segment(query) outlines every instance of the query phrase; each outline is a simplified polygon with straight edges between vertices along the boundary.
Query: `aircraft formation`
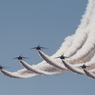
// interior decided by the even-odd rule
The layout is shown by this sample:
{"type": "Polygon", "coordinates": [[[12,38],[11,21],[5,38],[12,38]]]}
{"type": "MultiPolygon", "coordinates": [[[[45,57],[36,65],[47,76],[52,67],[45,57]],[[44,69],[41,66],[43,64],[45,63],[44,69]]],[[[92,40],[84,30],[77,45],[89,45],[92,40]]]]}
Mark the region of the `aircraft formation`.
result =
{"type": "MultiPolygon", "coordinates": [[[[22,72],[18,71],[18,72],[23,73],[23,71],[26,72],[26,74],[18,75],[17,72],[12,73],[8,71],[4,70],[4,68],[8,68],[9,67],[5,67],[1,65],[0,66],[0,71],[5,75],[12,78],[28,78],[36,76],[49,75],[58,75],[63,73],[67,71],[71,71],[77,74],[87,75],[88,76],[95,79],[94,75],[93,77],[94,74],[92,69],[90,72],[87,70],[87,67],[90,67],[85,65],[86,64],[81,64],[81,67],[80,64],[79,64],[75,66],[72,66],[74,65],[66,62],[65,63],[65,59],[68,58],[70,58],[63,55],[62,55],[58,57],[54,57],[61,60],[62,62],[62,64],[59,63],[59,64],[55,61],[51,60],[53,59],[51,58],[45,54],[41,51],[41,48],[45,49],[47,48],[38,46],[36,47],[35,48],[41,57],[49,64],[50,64],[51,68],[50,66],[51,71],[53,69],[55,70],[51,72],[47,70],[48,71],[44,71],[39,69],[38,70],[36,66],[32,66],[27,63],[24,61],[22,60],[25,59],[29,59],[29,58],[21,56],[21,55],[17,57],[13,58],[14,59],[18,59],[23,67],[27,69],[26,70],[24,69],[20,71],[22,72]],[[28,74],[27,73],[30,73],[30,75],[28,74]],[[64,66],[61,66],[62,65],[64,66]],[[54,69],[55,68],[57,69],[54,69]]],[[[46,67],[49,69],[49,68],[47,65],[46,67]]],[[[32,49],[34,49],[33,47],[32,49]]]]}
{"type": "Polygon", "coordinates": [[[19,70],[15,72],[10,72],[4,69],[5,67],[1,65],[0,64],[0,69],[1,73],[2,73],[7,76],[13,78],[29,78],[37,76],[41,76],[46,75],[46,76],[59,75],[64,73],[68,71],[70,71],[76,74],[84,75],[89,77],[93,79],[95,79],[95,0],[88,0],[88,4],[84,16],[83,14],[81,22],[80,24],[75,32],[76,33],[72,35],[67,37],[64,41],[61,46],[57,51],[56,53],[51,56],[46,55],[43,51],[42,53],[42,49],[48,49],[44,47],[42,47],[39,45],[36,47],[30,48],[32,49],[36,49],[37,51],[37,52],[44,61],[41,62],[35,65],[30,65],[22,59],[28,59],[28,57],[24,57],[21,55],[17,57],[16,57],[12,59],[17,59],[24,68],[24,69],[19,70]]]}

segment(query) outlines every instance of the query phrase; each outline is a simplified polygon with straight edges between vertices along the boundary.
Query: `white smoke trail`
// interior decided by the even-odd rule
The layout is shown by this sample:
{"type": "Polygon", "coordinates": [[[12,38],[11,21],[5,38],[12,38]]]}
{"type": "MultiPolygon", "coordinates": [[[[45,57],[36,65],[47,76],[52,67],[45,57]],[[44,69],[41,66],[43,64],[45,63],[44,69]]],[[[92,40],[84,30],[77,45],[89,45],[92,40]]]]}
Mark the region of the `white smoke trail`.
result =
{"type": "MultiPolygon", "coordinates": [[[[69,63],[71,59],[74,63],[78,63],[80,59],[82,62],[82,59],[86,57],[88,54],[89,56],[89,54],[95,47],[95,41],[94,43],[95,39],[95,31],[93,29],[93,32],[92,30],[88,36],[88,38],[82,48],[73,56],[71,58],[69,61],[69,63]]],[[[93,53],[93,52],[92,51],[92,53],[93,53]]]]}
{"type": "MultiPolygon", "coordinates": [[[[67,54],[72,55],[73,54],[74,54],[74,55],[75,56],[72,56],[72,61],[68,60],[70,61],[68,62],[77,63],[81,60],[81,62],[83,62],[85,57],[94,49],[95,45],[94,41],[95,39],[95,33],[94,29],[95,25],[94,26],[95,21],[94,17],[95,19],[95,9],[94,7],[93,14],[91,17],[89,27],[88,25],[87,30],[84,31],[89,31],[91,32],[87,34],[89,35],[85,34],[85,32],[78,35],[80,37],[76,39],[78,39],[76,45],[73,41],[73,43],[75,46],[74,48],[73,45],[68,49],[70,50],[66,50],[68,51],[64,54],[67,55],[69,55],[67,54]],[[72,52],[76,50],[79,44],[80,45],[82,45],[82,46],[78,51],[77,49],[76,53],[76,54],[75,54],[74,53],[76,52],[74,52],[72,52]],[[86,40],[84,44],[83,45],[81,43],[82,40],[83,40],[84,40],[84,38],[87,39],[86,40]],[[78,42],[79,38],[83,38],[83,39],[81,40],[78,42]],[[69,51],[72,50],[71,52],[69,51]],[[84,36],[86,37],[84,37],[83,36],[84,36]]],[[[91,55],[92,57],[93,53],[93,51],[91,55]]]]}
{"type": "MultiPolygon", "coordinates": [[[[58,55],[58,56],[65,53],[65,55],[70,57],[71,56],[73,57],[71,58],[75,61],[74,62],[76,62],[82,59],[84,60],[84,58],[86,62],[87,58],[87,55],[92,57],[93,53],[92,50],[93,52],[94,46],[94,42],[91,42],[95,39],[93,34],[95,34],[94,31],[91,31],[90,28],[92,29],[94,29],[90,27],[92,26],[94,21],[93,20],[92,18],[94,13],[94,9],[93,11],[95,4],[95,0],[90,0],[88,5],[86,13],[83,18],[81,22],[81,24],[77,30],[76,29],[76,33],[75,35],[68,38],[70,40],[65,41],[62,45],[62,46],[52,57],[56,56],[54,55],[58,55]],[[73,54],[76,54],[77,56],[77,58],[75,55],[73,54]],[[84,48],[89,47],[86,49],[84,48]],[[82,55],[80,56],[79,57],[78,55],[82,55]],[[77,54],[76,53],[77,51],[77,54]],[[74,59],[75,57],[75,60],[74,59]]],[[[57,63],[53,61],[49,60],[48,59],[47,55],[46,58],[44,55],[44,58],[47,62],[48,63],[60,69],[63,69],[64,67],[57,63]],[[56,64],[53,64],[54,63],[56,64]]],[[[80,70],[79,74],[81,72],[80,70]]],[[[83,71],[82,72],[83,74],[83,71]]]]}
{"type": "Polygon", "coordinates": [[[95,74],[95,68],[88,71],[92,72],[91,73],[95,74]]]}
{"type": "Polygon", "coordinates": [[[68,63],[63,60],[62,59],[63,64],[71,71],[77,74],[84,74],[83,70],[80,69],[75,67],[74,65],[68,63]]]}
{"type": "Polygon", "coordinates": [[[60,69],[60,70],[64,70],[67,71],[67,69],[62,63],[58,63],[57,61],[52,58],[51,58],[47,55],[42,52],[43,51],[38,50],[39,55],[43,58],[41,59],[44,59],[47,63],[60,69]]]}
{"type": "MultiPolygon", "coordinates": [[[[82,68],[82,67],[84,63],[78,64],[74,64],[74,65],[67,62],[63,60],[61,60],[63,64],[61,66],[60,63],[56,63],[54,60],[54,59],[51,58],[45,54],[41,51],[38,51],[38,52],[40,55],[47,63],[57,67],[57,68],[62,69],[64,69],[62,67],[63,65],[69,70],[77,74],[86,75],[92,78],[92,76],[90,75],[89,74],[92,74],[94,71],[95,73],[95,68],[92,72],[92,69],[90,71],[90,68],[92,68],[92,64],[91,63],[90,61],[89,64],[90,62],[89,71],[85,70],[87,71],[85,72],[84,73],[84,68],[82,68]],[[88,74],[86,73],[87,72],[88,72],[90,73],[88,74]]],[[[95,55],[94,58],[93,57],[92,62],[95,58],[95,55]]],[[[88,65],[86,65],[87,67],[88,69],[88,65]]],[[[94,61],[94,63],[95,63],[95,62],[94,61]]],[[[95,67],[95,64],[94,65],[95,67]]],[[[94,74],[94,76],[95,76],[95,75],[94,74]]]]}
{"type": "Polygon", "coordinates": [[[73,41],[75,37],[75,35],[71,35],[73,36],[67,36],[69,37],[65,38],[65,40],[62,44],[60,48],[56,53],[51,56],[53,58],[55,58],[56,57],[64,54],[64,51],[65,53],[67,49],[71,46],[73,41]]]}
{"type": "Polygon", "coordinates": [[[65,71],[67,70],[60,71],[62,70],[58,70],[56,73],[56,71],[52,72],[48,71],[45,70],[45,71],[37,68],[37,66],[33,65],[32,66],[27,63],[24,61],[20,60],[20,62],[26,69],[38,74],[43,75],[56,75],[61,74],[65,71]]]}
{"type": "MultiPolygon", "coordinates": [[[[57,61],[54,60],[55,60],[49,57],[50,57],[43,53],[42,51],[38,51],[39,54],[40,54],[41,57],[46,61],[47,63],[56,67],[60,69],[63,69],[64,70],[65,69],[65,70],[72,70],[74,73],[77,73],[77,74],[83,74],[84,72],[80,68],[79,71],[78,70],[75,70],[76,68],[74,67],[74,65],[72,66],[73,68],[71,68],[71,65],[69,69],[64,63],[62,63],[63,61],[61,60],[62,62],[61,63],[58,63],[57,61]],[[61,64],[62,63],[62,64],[61,64]],[[68,69],[67,68],[68,68],[68,69]]],[[[67,64],[67,63],[66,63],[67,64]]]]}
{"type": "Polygon", "coordinates": [[[95,54],[95,49],[93,49],[86,57],[82,58],[83,59],[78,62],[77,60],[77,63],[84,63],[88,62],[92,59],[95,54]]]}
{"type": "MultiPolygon", "coordinates": [[[[62,74],[66,72],[66,70],[61,70],[53,66],[48,64],[44,61],[36,65],[31,65],[33,66],[28,65],[28,67],[33,68],[31,70],[23,69],[19,70],[16,72],[11,72],[4,70],[1,69],[0,71],[5,75],[12,78],[29,78],[37,76],[48,75],[57,75],[62,74]]],[[[27,67],[27,63],[23,61],[19,61],[21,62],[25,64],[26,64],[27,67]]]]}
{"type": "Polygon", "coordinates": [[[63,69],[67,70],[66,69],[71,71],[77,74],[81,74],[84,75],[86,73],[82,72],[84,71],[78,68],[75,68],[77,67],[73,65],[68,63],[63,60],[61,60],[62,64],[60,63],[54,62],[56,61],[45,54],[41,51],[38,51],[38,52],[43,59],[49,64],[54,66],[60,69],[61,69],[65,70],[63,69]],[[65,65],[66,68],[64,68],[65,65]]]}
{"type": "Polygon", "coordinates": [[[87,71],[89,70],[84,69],[85,74],[89,77],[95,79],[95,74],[91,72],[87,71]]]}
{"type": "Polygon", "coordinates": [[[91,60],[85,63],[85,64],[87,67],[88,65],[87,70],[91,70],[95,68],[95,55],[94,55],[91,60]]]}
{"type": "MultiPolygon", "coordinates": [[[[87,14],[84,15],[82,21],[81,19],[81,24],[77,30],[76,29],[76,34],[73,36],[68,38],[68,40],[65,40],[65,43],[64,41],[61,47],[52,57],[59,56],[65,53],[65,56],[69,57],[67,56],[73,56],[78,50],[79,49],[82,47],[88,38],[89,31],[90,33],[89,27],[91,27],[91,20],[93,23],[93,19],[92,18],[94,13],[95,15],[94,8],[95,4],[95,0],[90,0],[88,5],[86,9],[88,11],[84,12],[87,14]]],[[[83,56],[79,57],[81,56],[77,57],[75,55],[75,59],[72,58],[72,60],[70,59],[68,60],[71,60],[67,62],[73,63],[86,62],[91,59],[89,58],[93,56],[93,52],[91,52],[91,50],[94,48],[90,49],[92,48],[88,49],[90,50],[89,52],[85,52],[85,56],[82,51],[81,54],[83,56]],[[87,58],[88,53],[89,55],[87,58]]]]}
{"type": "MultiPolygon", "coordinates": [[[[93,52],[92,52],[94,49],[94,41],[93,41],[95,38],[94,39],[95,33],[95,31],[91,29],[94,29],[94,25],[93,27],[91,26],[95,24],[94,21],[95,23],[93,16],[95,11],[94,10],[95,4],[95,0],[89,0],[89,2],[87,6],[85,14],[82,19],[81,22],[81,23],[76,31],[76,33],[74,35],[67,38],[66,39],[64,43],[63,41],[63,43],[59,50],[50,58],[41,52],[39,53],[41,53],[44,60],[46,60],[46,63],[45,61],[42,62],[34,66],[31,66],[32,68],[31,70],[30,66],[31,65],[24,64],[24,66],[28,69],[30,69],[30,70],[23,69],[16,72],[9,72],[5,70],[1,70],[2,73],[10,77],[17,78],[27,78],[37,76],[41,76],[43,72],[43,74],[44,74],[52,72],[52,75],[56,75],[58,74],[57,73],[61,74],[69,70],[63,65],[65,64],[59,63],[57,62],[59,61],[54,60],[54,57],[56,57],[65,53],[65,56],[70,57],[72,56],[72,59],[73,59],[75,63],[77,59],[78,63],[82,58],[82,63],[85,60],[86,63],[88,57],[90,56],[91,57],[93,56],[93,52]],[[85,49],[85,53],[82,53],[82,51],[83,51],[85,47],[86,47],[89,46],[86,50],[85,49]],[[43,63],[45,62],[45,66],[43,63]],[[82,57],[78,56],[81,55],[82,57]],[[88,45],[92,45],[90,46],[88,45]],[[76,58],[75,56],[76,54],[76,58]],[[56,74],[54,74],[55,72],[56,74]]],[[[72,60],[70,61],[72,62],[72,60]]],[[[89,60],[90,62],[90,59],[89,60]]]]}
{"type": "Polygon", "coordinates": [[[82,15],[81,24],[79,26],[80,29],[84,29],[86,26],[87,28],[87,26],[90,22],[90,17],[92,14],[93,10],[95,6],[95,4],[94,6],[95,0],[88,0],[88,4],[87,5],[86,10],[83,16],[82,15]]]}
{"type": "Polygon", "coordinates": [[[83,22],[81,22],[81,26],[79,26],[79,28],[76,30],[76,34],[75,34],[76,36],[75,40],[73,41],[73,43],[70,48],[67,50],[67,52],[65,52],[65,55],[70,57],[70,56],[73,56],[77,52],[78,49],[80,49],[85,42],[88,36],[89,33],[90,32],[88,27],[89,27],[90,23],[92,23],[90,22],[92,18],[91,18],[93,14],[93,10],[95,5],[95,0],[93,0],[92,1],[90,0],[88,5],[89,7],[87,8],[88,10],[86,11],[87,13],[84,15],[85,18],[82,18],[86,20],[82,20],[83,22]],[[84,29],[83,28],[85,26],[86,26],[84,29]],[[83,27],[82,27],[83,24],[83,27]],[[88,15],[88,14],[90,14],[88,15]],[[90,18],[88,19],[88,18],[90,18]],[[89,9],[88,8],[89,8],[89,9]],[[85,21],[85,22],[84,22],[85,21]],[[87,23],[86,23],[87,22],[87,23]],[[89,23],[88,22],[89,22],[89,23]],[[85,23],[85,24],[84,23],[85,23]]]}
{"type": "Polygon", "coordinates": [[[76,52],[80,47],[81,49],[81,47],[86,40],[87,39],[87,35],[89,32],[87,29],[88,26],[90,22],[91,17],[93,12],[93,7],[94,9],[95,3],[94,5],[95,0],[89,0],[89,3],[86,9],[85,15],[83,17],[81,21],[81,23],[77,30],[76,29],[76,33],[73,38],[74,42],[73,40],[73,45],[72,42],[71,38],[69,39],[64,42],[63,43],[61,47],[55,54],[55,55],[59,56],[59,53],[61,55],[62,53],[63,55],[65,51],[65,55],[69,57],[76,53],[76,52]],[[81,38],[79,36],[80,34],[81,38]],[[67,53],[66,51],[67,49],[67,53]]]}
{"type": "Polygon", "coordinates": [[[11,72],[4,70],[0,70],[3,74],[9,77],[14,78],[29,78],[37,76],[39,76],[39,74],[32,73],[32,71],[30,74],[30,71],[24,69],[16,72],[11,72]]]}

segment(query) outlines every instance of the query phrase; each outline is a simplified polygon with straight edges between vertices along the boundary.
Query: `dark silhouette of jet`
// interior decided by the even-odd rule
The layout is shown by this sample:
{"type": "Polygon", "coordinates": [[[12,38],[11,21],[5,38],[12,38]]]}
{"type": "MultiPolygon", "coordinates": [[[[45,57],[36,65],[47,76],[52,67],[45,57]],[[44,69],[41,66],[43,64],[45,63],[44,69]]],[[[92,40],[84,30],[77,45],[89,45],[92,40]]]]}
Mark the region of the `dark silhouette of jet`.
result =
{"type": "Polygon", "coordinates": [[[26,59],[30,59],[26,57],[22,57],[21,55],[12,59],[16,59],[21,60],[26,59]]]}
{"type": "Polygon", "coordinates": [[[1,65],[0,66],[0,70],[4,68],[8,68],[10,67],[5,67],[1,65]]]}
{"type": "Polygon", "coordinates": [[[84,63],[81,67],[84,69],[87,67],[84,63]]]}
{"type": "Polygon", "coordinates": [[[4,69],[3,68],[0,64],[0,69],[4,69]]]}
{"type": "Polygon", "coordinates": [[[40,45],[39,45],[36,47],[30,48],[33,49],[39,50],[44,49],[48,49],[44,47],[40,47],[40,45]]]}
{"type": "Polygon", "coordinates": [[[55,58],[65,59],[66,58],[70,58],[63,55],[60,56],[55,58]]]}
{"type": "Polygon", "coordinates": [[[84,63],[82,66],[79,67],[82,67],[83,69],[87,69],[85,68],[90,66],[86,66],[84,63]]]}

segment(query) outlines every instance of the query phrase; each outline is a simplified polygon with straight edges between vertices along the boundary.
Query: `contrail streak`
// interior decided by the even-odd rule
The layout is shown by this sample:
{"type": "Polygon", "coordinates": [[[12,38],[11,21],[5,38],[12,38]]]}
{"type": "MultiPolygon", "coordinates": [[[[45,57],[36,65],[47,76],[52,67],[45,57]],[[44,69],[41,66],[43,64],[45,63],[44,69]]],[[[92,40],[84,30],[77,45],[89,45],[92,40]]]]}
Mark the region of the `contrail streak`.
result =
{"type": "Polygon", "coordinates": [[[36,65],[30,65],[24,61],[20,60],[20,64],[25,68],[21,70],[20,70],[16,72],[11,72],[1,69],[0,71],[5,75],[12,78],[28,78],[36,76],[49,75],[57,75],[65,73],[67,71],[71,71],[75,73],[80,74],[86,75],[92,78],[94,78],[95,76],[95,70],[91,70],[95,68],[94,67],[95,61],[94,63],[95,57],[95,24],[95,0],[88,0],[88,4],[85,13],[82,17],[80,24],[75,32],[76,33],[72,35],[67,37],[64,41],[61,46],[57,51],[56,53],[51,56],[50,57],[39,50],[38,51],[39,55],[46,61],[43,61],[39,63],[36,65]],[[81,65],[85,64],[89,65],[90,66],[86,69],[83,69],[75,66],[81,65]],[[64,59],[66,60],[55,59],[55,57],[60,56],[63,55],[70,58],[64,59]]]}
{"type": "MultiPolygon", "coordinates": [[[[84,63],[82,63],[78,65],[74,65],[64,61],[63,59],[62,62],[64,66],[69,70],[77,74],[86,75],[86,76],[89,76],[90,78],[95,78],[95,69],[94,70],[91,69],[91,70],[88,71],[89,70],[84,69],[81,67],[84,63]]],[[[46,55],[47,55],[40,51],[37,52],[40,54],[40,55],[46,62],[50,62],[48,64],[50,64],[52,65],[55,66],[60,69],[61,68],[61,65],[59,65],[59,63],[57,63],[55,61],[53,61],[54,59],[52,59],[46,55]],[[51,63],[52,63],[52,64],[51,63]]],[[[87,68],[89,68],[89,69],[92,68],[91,65],[90,66],[86,65],[87,68]]],[[[95,58],[95,57],[94,57],[95,58]]],[[[92,60],[93,60],[93,59],[92,60]]],[[[94,62],[95,63],[95,62],[94,62]]],[[[95,65],[95,64],[94,64],[95,65]]]]}
{"type": "MultiPolygon", "coordinates": [[[[90,32],[88,27],[90,27],[91,20],[92,18],[90,17],[92,17],[94,13],[93,10],[94,12],[95,0],[89,0],[89,3],[86,9],[85,16],[84,14],[82,21],[81,19],[81,23],[76,31],[75,35],[71,38],[74,40],[71,40],[70,36],[67,41],[66,39],[65,43],[64,41],[63,43],[59,50],[53,55],[54,57],[54,55],[58,56],[64,54],[65,52],[65,56],[70,57],[77,53],[77,49],[78,51],[83,45],[86,41],[88,37],[89,32],[90,32]]],[[[76,59],[76,56],[75,59],[71,59],[73,60],[72,63],[74,63],[76,59]]],[[[77,59],[79,62],[79,59],[82,59],[80,58],[78,59],[78,57],[77,59]]]]}
{"type": "Polygon", "coordinates": [[[40,75],[34,73],[30,74],[32,73],[29,74],[29,72],[26,74],[20,74],[20,72],[12,72],[14,73],[1,69],[3,70],[0,70],[3,74],[9,77],[14,78],[30,78],[35,76],[39,76],[40,75]]]}
{"type": "Polygon", "coordinates": [[[95,74],[92,73],[85,69],[84,70],[85,74],[89,77],[95,79],[95,74]]]}
{"type": "Polygon", "coordinates": [[[25,62],[21,60],[20,61],[20,62],[26,69],[38,74],[45,75],[56,75],[64,73],[62,72],[64,71],[51,72],[45,71],[38,69],[33,66],[32,66],[25,62]]]}

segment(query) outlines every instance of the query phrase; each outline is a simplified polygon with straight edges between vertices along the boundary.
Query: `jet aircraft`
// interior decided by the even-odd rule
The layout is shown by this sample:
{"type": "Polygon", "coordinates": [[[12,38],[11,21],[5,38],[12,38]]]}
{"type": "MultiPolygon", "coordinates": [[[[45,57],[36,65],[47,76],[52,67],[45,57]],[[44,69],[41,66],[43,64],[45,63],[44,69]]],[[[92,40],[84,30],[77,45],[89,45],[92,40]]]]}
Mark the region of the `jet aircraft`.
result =
{"type": "Polygon", "coordinates": [[[86,65],[84,64],[81,66],[84,70],[86,67],[86,65]]]}
{"type": "Polygon", "coordinates": [[[22,57],[21,55],[12,59],[16,59],[21,60],[26,59],[30,59],[26,57],[22,57]]]}
{"type": "Polygon", "coordinates": [[[70,58],[63,55],[60,56],[55,58],[65,59],[66,58],[70,58]]]}
{"type": "Polygon", "coordinates": [[[44,49],[48,49],[44,47],[40,47],[40,45],[39,45],[36,47],[30,48],[33,49],[39,50],[44,49]]]}
{"type": "Polygon", "coordinates": [[[85,68],[90,66],[86,66],[84,63],[82,66],[79,67],[82,67],[83,69],[87,69],[85,68]]]}
{"type": "Polygon", "coordinates": [[[5,67],[1,65],[0,66],[0,70],[4,68],[8,68],[10,67],[5,67]]]}

